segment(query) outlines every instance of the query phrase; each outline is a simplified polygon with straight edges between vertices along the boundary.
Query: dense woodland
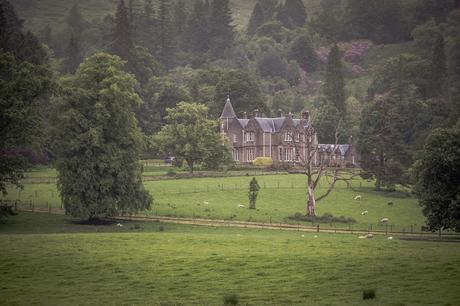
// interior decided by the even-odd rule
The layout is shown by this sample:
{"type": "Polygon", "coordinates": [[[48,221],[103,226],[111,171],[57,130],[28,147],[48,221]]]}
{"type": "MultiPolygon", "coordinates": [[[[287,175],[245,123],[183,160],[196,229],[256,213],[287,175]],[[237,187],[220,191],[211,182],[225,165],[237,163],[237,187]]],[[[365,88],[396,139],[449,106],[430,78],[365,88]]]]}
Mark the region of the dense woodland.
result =
{"type": "MultiPolygon", "coordinates": [[[[56,144],[55,130],[61,128],[59,118],[63,99],[71,89],[75,93],[78,79],[85,85],[82,63],[90,57],[96,66],[95,54],[101,51],[118,56],[125,62],[122,69],[133,76],[132,89],[122,88],[136,102],[130,105],[145,140],[139,146],[146,156],[157,157],[162,155],[152,140],[166,123],[167,108],[173,108],[181,102],[201,103],[207,106],[210,118],[217,119],[228,95],[238,115],[258,109],[268,117],[290,112],[296,117],[306,109],[312,113],[321,143],[333,143],[336,129],[340,129],[340,142],[351,142],[357,145],[362,155],[362,166],[366,176],[377,178],[377,188],[392,188],[397,184],[410,184],[412,165],[419,155],[430,132],[437,128],[460,128],[460,1],[456,0],[320,0],[315,10],[308,11],[310,0],[256,0],[247,24],[236,24],[230,0],[120,0],[113,11],[106,12],[103,18],[86,18],[77,0],[70,4],[65,16],[52,25],[45,24],[32,28],[25,28],[13,1],[0,0],[0,44],[2,112],[1,117],[2,131],[1,150],[3,155],[1,189],[5,190],[4,181],[17,182],[23,172],[28,161],[36,163],[54,160],[60,144],[56,144]],[[8,112],[6,106],[15,101],[8,112]]],[[[79,91],[74,97],[86,98],[85,93],[79,91]]],[[[112,64],[119,65],[116,59],[111,59],[112,64]]],[[[92,69],[88,62],[85,69],[92,69]]]]}

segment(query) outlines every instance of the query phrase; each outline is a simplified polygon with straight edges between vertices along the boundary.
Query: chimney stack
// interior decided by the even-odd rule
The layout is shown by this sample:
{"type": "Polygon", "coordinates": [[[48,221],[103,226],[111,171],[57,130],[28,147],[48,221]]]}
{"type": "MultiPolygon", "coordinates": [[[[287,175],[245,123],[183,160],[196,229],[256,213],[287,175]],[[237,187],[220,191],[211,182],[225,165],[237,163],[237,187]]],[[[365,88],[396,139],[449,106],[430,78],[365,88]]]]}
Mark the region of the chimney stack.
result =
{"type": "Polygon", "coordinates": [[[259,117],[259,109],[255,109],[254,112],[254,117],[259,117]]]}
{"type": "Polygon", "coordinates": [[[243,112],[243,119],[248,119],[247,114],[247,112],[243,112]]]}
{"type": "Polygon", "coordinates": [[[279,117],[283,117],[284,116],[283,111],[282,109],[278,109],[278,113],[279,117]]]}

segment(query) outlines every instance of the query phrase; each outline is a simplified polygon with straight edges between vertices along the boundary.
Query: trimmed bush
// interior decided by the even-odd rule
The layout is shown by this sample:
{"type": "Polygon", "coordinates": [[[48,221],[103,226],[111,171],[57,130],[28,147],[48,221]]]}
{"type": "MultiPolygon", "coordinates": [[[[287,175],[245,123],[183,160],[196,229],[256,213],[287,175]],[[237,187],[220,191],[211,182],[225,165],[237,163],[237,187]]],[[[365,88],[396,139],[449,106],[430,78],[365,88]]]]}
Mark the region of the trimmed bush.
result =
{"type": "Polygon", "coordinates": [[[252,162],[254,166],[262,166],[267,167],[273,165],[273,161],[271,157],[258,157],[252,162]]]}

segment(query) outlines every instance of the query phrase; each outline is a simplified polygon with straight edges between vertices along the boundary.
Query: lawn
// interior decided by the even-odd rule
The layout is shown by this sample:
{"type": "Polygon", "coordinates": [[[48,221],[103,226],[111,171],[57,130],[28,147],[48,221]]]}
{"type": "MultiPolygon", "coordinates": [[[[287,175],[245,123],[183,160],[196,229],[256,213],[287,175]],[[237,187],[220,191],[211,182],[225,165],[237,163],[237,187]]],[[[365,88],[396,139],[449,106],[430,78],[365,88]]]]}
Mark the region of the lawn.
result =
{"type": "Polygon", "coordinates": [[[225,295],[236,295],[241,305],[458,305],[460,294],[458,287],[460,279],[460,245],[455,243],[413,242],[387,239],[383,236],[363,240],[352,234],[315,234],[269,230],[257,230],[185,226],[155,223],[124,223],[123,227],[112,226],[98,227],[71,223],[68,217],[43,214],[22,213],[18,216],[9,218],[6,224],[0,224],[0,305],[86,305],[90,304],[177,305],[222,305],[225,295]],[[373,289],[376,293],[376,300],[362,300],[362,289],[373,289]]]}
{"type": "MultiPolygon", "coordinates": [[[[305,204],[305,177],[301,175],[265,175],[257,176],[260,188],[256,211],[247,209],[247,199],[248,185],[252,176],[220,177],[147,181],[143,184],[155,199],[151,210],[141,213],[151,215],[219,219],[280,223],[300,223],[287,218],[297,213],[303,213],[305,204]],[[243,204],[245,208],[238,207],[243,204]]],[[[332,223],[321,226],[360,229],[374,229],[385,230],[387,226],[378,222],[383,218],[389,218],[388,231],[419,231],[425,223],[425,219],[415,198],[411,197],[409,193],[401,191],[391,193],[377,192],[373,189],[373,182],[357,179],[353,184],[355,190],[350,189],[342,182],[338,182],[333,192],[326,198],[318,203],[317,210],[319,215],[329,213],[337,217],[343,216],[352,218],[356,220],[355,224],[332,223]],[[354,200],[356,195],[361,195],[361,200],[354,200]],[[368,211],[368,215],[362,215],[362,211],[368,211]]],[[[45,208],[49,207],[60,208],[61,203],[55,184],[25,184],[24,190],[11,189],[7,198],[13,200],[18,199],[28,207],[38,207],[45,208]]],[[[318,194],[324,193],[328,185],[324,180],[319,187],[318,194]]],[[[52,169],[44,171],[52,173],[52,169]]],[[[304,226],[311,224],[303,222],[304,226]]]]}

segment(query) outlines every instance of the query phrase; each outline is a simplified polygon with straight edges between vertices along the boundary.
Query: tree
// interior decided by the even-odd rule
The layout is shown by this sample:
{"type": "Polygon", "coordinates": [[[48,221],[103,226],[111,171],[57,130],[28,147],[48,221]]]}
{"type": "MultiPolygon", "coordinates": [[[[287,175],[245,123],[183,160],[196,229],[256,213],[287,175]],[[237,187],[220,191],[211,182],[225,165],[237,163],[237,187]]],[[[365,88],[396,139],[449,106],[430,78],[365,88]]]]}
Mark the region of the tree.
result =
{"type": "Polygon", "coordinates": [[[237,114],[241,117],[243,112],[252,113],[256,108],[262,113],[268,114],[269,111],[264,102],[260,86],[257,79],[246,71],[240,70],[229,70],[222,74],[216,86],[214,102],[211,109],[214,115],[219,115],[223,108],[226,100],[229,95],[232,100],[232,103],[237,114]]]}
{"type": "Polygon", "coordinates": [[[174,34],[179,40],[183,34],[187,21],[187,12],[186,10],[187,8],[184,2],[184,0],[179,0],[174,7],[174,16],[173,20],[174,28],[174,34]]]}
{"type": "Polygon", "coordinates": [[[134,105],[141,103],[139,96],[135,91],[136,81],[134,77],[121,69],[124,63],[118,56],[100,52],[88,58],[80,66],[75,75],[62,80],[63,91],[58,102],[54,120],[53,136],[55,151],[57,156],[56,167],[58,171],[58,187],[66,213],[76,217],[93,220],[128,212],[131,213],[151,207],[152,199],[142,184],[139,154],[143,145],[143,138],[137,126],[137,122],[131,108],[134,105]]]}
{"type": "Polygon", "coordinates": [[[460,130],[456,129],[449,130],[443,129],[436,129],[431,134],[427,140],[420,158],[414,165],[415,190],[420,204],[423,208],[423,212],[427,219],[429,229],[433,231],[442,229],[460,231],[460,130]]]}
{"type": "Polygon", "coordinates": [[[249,188],[248,196],[249,200],[249,209],[256,209],[256,202],[258,194],[258,192],[260,189],[260,187],[255,177],[252,177],[254,178],[250,181],[249,188]]]}
{"type": "Polygon", "coordinates": [[[43,140],[42,127],[42,115],[40,105],[42,101],[50,92],[52,88],[52,74],[48,67],[44,65],[36,65],[26,62],[18,60],[10,54],[0,52],[0,173],[0,191],[6,196],[7,190],[6,188],[8,183],[20,187],[20,180],[24,177],[24,173],[30,165],[29,161],[23,153],[24,150],[39,151],[43,140]]]}
{"type": "Polygon", "coordinates": [[[189,168],[190,173],[193,173],[196,163],[201,162],[205,162],[211,160],[216,163],[223,161],[228,161],[230,154],[228,148],[223,142],[219,133],[217,132],[218,122],[207,118],[208,114],[208,110],[206,106],[195,103],[189,103],[181,102],[174,108],[167,109],[167,115],[165,118],[167,123],[154,138],[153,142],[160,148],[160,152],[166,155],[172,155],[181,160],[185,160],[189,168]]]}
{"type": "Polygon", "coordinates": [[[75,3],[70,10],[66,18],[66,20],[67,24],[71,30],[74,34],[75,35],[79,35],[83,32],[85,25],[85,21],[82,16],[80,10],[78,3],[75,3]]]}
{"type": "Polygon", "coordinates": [[[291,23],[294,27],[304,27],[307,16],[305,7],[302,0],[286,0],[284,7],[285,14],[287,15],[291,23]]]}
{"type": "Polygon", "coordinates": [[[134,45],[131,35],[131,26],[129,21],[127,9],[125,5],[124,0],[121,0],[117,8],[117,9],[112,36],[112,40],[110,48],[110,51],[124,59],[129,61],[134,45]]]}
{"type": "Polygon", "coordinates": [[[158,11],[157,26],[157,38],[158,47],[157,54],[160,61],[163,64],[167,67],[172,67],[174,60],[174,33],[170,9],[169,5],[168,0],[160,0],[159,5],[158,11]]]}
{"type": "Polygon", "coordinates": [[[72,33],[70,34],[70,38],[66,52],[66,58],[64,62],[64,66],[63,69],[65,73],[69,73],[71,74],[75,72],[81,62],[82,62],[83,58],[79,36],[80,35],[75,35],[72,33]]]}
{"type": "Polygon", "coordinates": [[[264,17],[264,13],[261,4],[257,2],[254,8],[249,21],[247,28],[247,34],[252,37],[255,33],[258,27],[260,27],[265,21],[264,17]]]}
{"type": "Polygon", "coordinates": [[[290,47],[289,52],[289,59],[297,61],[297,62],[302,69],[308,72],[313,72],[317,69],[318,61],[317,56],[312,45],[310,37],[306,34],[302,34],[294,39],[290,47]]]}
{"type": "Polygon", "coordinates": [[[185,30],[184,38],[183,39],[185,48],[191,52],[195,52],[204,53],[208,51],[210,46],[209,33],[208,20],[207,22],[206,10],[202,1],[200,0],[196,0],[193,6],[192,11],[186,25],[185,30]]]}
{"type": "Polygon", "coordinates": [[[234,38],[234,32],[232,22],[232,14],[230,9],[229,0],[214,0],[211,5],[211,14],[209,18],[209,25],[210,31],[209,33],[211,45],[211,50],[214,56],[218,57],[223,55],[225,50],[233,44],[234,38]]]}
{"type": "Polygon", "coordinates": [[[279,51],[271,47],[257,57],[257,61],[256,63],[258,71],[261,77],[278,77],[285,78],[287,73],[288,64],[286,60],[282,57],[279,51]]]}
{"type": "Polygon", "coordinates": [[[324,94],[327,100],[331,102],[339,111],[343,119],[346,112],[346,108],[345,99],[346,101],[345,93],[343,71],[340,53],[338,46],[335,43],[332,48],[328,57],[328,63],[327,63],[325,80],[324,89],[324,94]]]}

